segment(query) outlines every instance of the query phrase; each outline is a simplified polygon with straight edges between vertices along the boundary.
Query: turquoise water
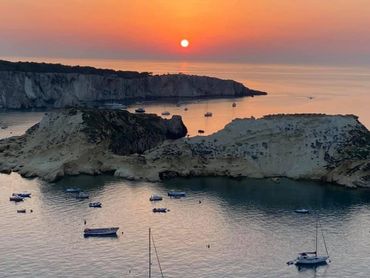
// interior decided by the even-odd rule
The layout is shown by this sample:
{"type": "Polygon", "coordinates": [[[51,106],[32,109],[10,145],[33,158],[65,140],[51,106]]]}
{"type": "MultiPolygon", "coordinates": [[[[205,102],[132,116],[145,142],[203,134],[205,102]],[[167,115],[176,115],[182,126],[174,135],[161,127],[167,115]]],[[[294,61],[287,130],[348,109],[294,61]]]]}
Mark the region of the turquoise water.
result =
{"type": "MultiPolygon", "coordinates": [[[[158,183],[132,182],[106,176],[93,177],[83,176],[66,178],[56,184],[48,184],[36,179],[30,180],[22,179],[17,174],[1,175],[0,206],[2,213],[0,229],[1,238],[0,253],[0,270],[3,277],[147,277],[148,263],[148,227],[152,229],[165,277],[315,277],[368,277],[370,238],[370,193],[365,190],[352,190],[326,184],[301,181],[283,180],[278,184],[268,180],[212,178],[200,178],[171,180],[163,184],[158,183]],[[315,269],[299,269],[294,266],[288,266],[286,262],[295,258],[297,252],[313,250],[315,226],[315,214],[303,215],[294,213],[294,209],[302,207],[308,208],[319,214],[332,263],[315,269]],[[155,207],[148,199],[153,192],[165,196],[170,189],[185,190],[189,196],[183,199],[170,199],[166,197],[157,206],[170,208],[168,214],[154,214],[150,211],[155,207]],[[120,226],[119,236],[115,238],[84,238],[82,232],[84,227],[120,226]],[[23,190],[32,191],[32,198],[16,205],[7,200],[11,193],[23,190]],[[65,193],[64,188],[78,186],[90,194],[90,200],[78,201],[70,194],[65,193]],[[101,201],[104,206],[100,209],[88,208],[89,201],[101,201]],[[34,213],[16,214],[18,208],[32,209],[34,213]]],[[[155,259],[153,265],[153,277],[161,277],[155,259]]],[[[319,241],[319,251],[324,253],[323,244],[319,241]]]]}

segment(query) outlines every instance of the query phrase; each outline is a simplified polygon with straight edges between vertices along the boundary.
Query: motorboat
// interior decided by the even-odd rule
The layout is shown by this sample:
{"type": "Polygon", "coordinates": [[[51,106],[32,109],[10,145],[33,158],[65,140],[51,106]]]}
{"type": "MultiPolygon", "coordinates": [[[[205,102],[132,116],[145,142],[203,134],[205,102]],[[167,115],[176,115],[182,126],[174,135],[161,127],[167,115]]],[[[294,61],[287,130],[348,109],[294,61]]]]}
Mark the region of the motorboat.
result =
{"type": "Polygon", "coordinates": [[[186,197],[186,193],[185,192],[177,191],[169,191],[168,194],[168,196],[178,198],[182,197],[186,197]]]}
{"type": "Polygon", "coordinates": [[[153,210],[151,210],[155,213],[166,213],[167,212],[167,208],[153,208],[153,210]]]}
{"type": "Polygon", "coordinates": [[[296,209],[294,212],[296,213],[307,214],[310,212],[308,209],[296,209]]]}
{"type": "Polygon", "coordinates": [[[163,199],[161,196],[157,195],[152,195],[149,200],[152,201],[162,201],[163,199]]]}
{"type": "Polygon", "coordinates": [[[206,117],[212,117],[213,115],[213,113],[211,112],[207,112],[203,115],[206,117]]]}
{"type": "Polygon", "coordinates": [[[117,232],[119,229],[119,227],[110,227],[106,228],[88,228],[84,229],[84,235],[85,237],[94,236],[99,237],[110,236],[117,236],[117,232]]]}
{"type": "Polygon", "coordinates": [[[311,267],[315,267],[315,266],[327,264],[328,260],[329,260],[329,256],[324,236],[323,232],[321,233],[323,241],[325,247],[326,255],[318,255],[318,219],[316,222],[315,244],[315,251],[306,252],[302,252],[298,254],[298,257],[294,260],[287,262],[288,265],[294,264],[300,267],[302,266],[311,267]]]}
{"type": "Polygon", "coordinates": [[[70,193],[78,193],[82,190],[79,188],[67,188],[65,191],[65,192],[70,193]]]}
{"type": "Polygon", "coordinates": [[[166,111],[165,111],[161,113],[161,115],[166,116],[170,115],[170,112],[166,111]]]}
{"type": "Polygon", "coordinates": [[[87,193],[83,192],[79,192],[76,197],[78,199],[88,199],[89,197],[89,195],[87,193]]]}
{"type": "Polygon", "coordinates": [[[15,196],[11,196],[9,199],[10,201],[19,202],[24,201],[24,197],[23,197],[16,195],[15,196]]]}
{"type": "Polygon", "coordinates": [[[31,193],[21,192],[23,193],[12,193],[12,196],[19,196],[25,198],[30,198],[31,197],[31,193]]]}
{"type": "Polygon", "coordinates": [[[145,109],[141,107],[138,108],[134,110],[136,111],[134,112],[139,113],[145,113],[145,109]]]}
{"type": "Polygon", "coordinates": [[[20,209],[16,211],[18,212],[16,213],[26,213],[26,209],[20,209]]]}
{"type": "Polygon", "coordinates": [[[102,206],[101,202],[91,202],[90,204],[89,202],[89,207],[96,208],[101,208],[102,206]]]}

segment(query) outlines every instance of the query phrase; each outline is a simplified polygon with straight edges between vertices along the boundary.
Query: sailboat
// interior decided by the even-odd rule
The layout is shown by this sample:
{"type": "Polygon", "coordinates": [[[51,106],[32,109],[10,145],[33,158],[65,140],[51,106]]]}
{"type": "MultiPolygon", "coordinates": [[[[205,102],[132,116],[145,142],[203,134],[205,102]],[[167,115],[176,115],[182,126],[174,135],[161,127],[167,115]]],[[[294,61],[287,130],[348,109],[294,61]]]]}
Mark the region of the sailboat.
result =
{"type": "Polygon", "coordinates": [[[321,232],[326,252],[326,255],[319,255],[318,252],[318,218],[316,222],[315,244],[315,251],[305,252],[299,253],[297,258],[295,260],[291,261],[288,262],[289,265],[294,264],[298,266],[304,266],[308,267],[310,266],[314,267],[315,266],[327,264],[329,259],[329,256],[324,236],[324,235],[321,229],[321,232]]]}

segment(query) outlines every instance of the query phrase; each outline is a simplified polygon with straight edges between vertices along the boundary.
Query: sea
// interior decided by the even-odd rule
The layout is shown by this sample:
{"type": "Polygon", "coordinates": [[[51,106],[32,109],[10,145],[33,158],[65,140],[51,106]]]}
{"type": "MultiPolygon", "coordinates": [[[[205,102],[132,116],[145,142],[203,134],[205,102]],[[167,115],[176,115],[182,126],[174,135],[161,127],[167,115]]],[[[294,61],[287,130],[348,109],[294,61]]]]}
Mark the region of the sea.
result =
{"type": "MultiPolygon", "coordinates": [[[[235,179],[210,177],[178,179],[155,183],[130,181],[110,176],[84,176],[66,177],[52,184],[38,179],[26,179],[13,172],[9,175],[0,174],[0,277],[149,277],[149,252],[152,260],[152,277],[210,278],[273,277],[370,277],[370,189],[350,189],[318,182],[282,179],[278,182],[267,179],[235,179]],[[297,253],[315,250],[316,226],[318,226],[318,253],[330,255],[330,264],[314,268],[300,268],[286,263],[296,258],[297,253]],[[86,227],[119,226],[118,236],[114,238],[84,238],[83,231],[86,227]],[[31,192],[33,197],[16,204],[8,200],[12,192],[31,192]],[[64,192],[69,187],[79,187],[90,195],[89,200],[77,200],[74,194],[64,192]],[[187,197],[173,200],[166,195],[169,190],[185,190],[187,197]],[[148,201],[152,194],[162,195],[164,200],[156,203],[148,201]],[[170,211],[161,214],[153,213],[153,207],[166,207],[170,211]],[[103,208],[89,208],[90,201],[100,201],[103,208]],[[293,211],[299,208],[310,209],[310,214],[298,214],[293,211]],[[149,227],[153,235],[149,249],[149,227]],[[21,214],[16,211],[25,208],[27,213],[21,214]]],[[[269,114],[298,113],[356,114],[366,127],[370,128],[370,68],[350,67],[209,63],[150,61],[138,61],[34,58],[33,61],[57,62],[126,70],[148,71],[158,74],[183,72],[187,74],[206,75],[239,81],[251,88],[268,92],[268,96],[223,99],[183,100],[163,102],[132,103],[127,110],[144,107],[147,112],[160,114],[165,111],[182,116],[191,136],[198,136],[197,131],[202,128],[204,135],[215,133],[235,118],[258,117],[269,114]],[[204,117],[205,112],[213,112],[213,117],[204,117]]],[[[1,111],[0,124],[8,128],[0,129],[0,138],[20,135],[41,119],[45,111],[1,111]]]]}

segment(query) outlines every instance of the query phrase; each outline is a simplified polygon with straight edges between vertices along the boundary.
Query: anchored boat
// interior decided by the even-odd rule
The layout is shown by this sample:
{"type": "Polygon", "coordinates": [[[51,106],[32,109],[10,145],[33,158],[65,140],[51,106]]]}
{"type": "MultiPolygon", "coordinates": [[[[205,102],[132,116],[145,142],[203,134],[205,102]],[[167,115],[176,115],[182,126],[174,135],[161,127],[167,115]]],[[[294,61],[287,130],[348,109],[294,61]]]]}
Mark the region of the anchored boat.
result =
{"type": "Polygon", "coordinates": [[[79,192],[77,196],[75,197],[78,199],[88,199],[89,197],[89,195],[87,193],[83,192],[79,192]]]}
{"type": "Polygon", "coordinates": [[[185,192],[177,191],[169,191],[168,194],[168,196],[176,198],[186,197],[186,193],[185,192]]]}
{"type": "Polygon", "coordinates": [[[324,236],[323,232],[321,231],[322,236],[324,245],[325,247],[326,255],[318,255],[318,221],[317,219],[316,224],[315,251],[303,252],[298,254],[298,256],[295,260],[287,262],[288,265],[294,264],[298,266],[314,267],[315,266],[327,264],[328,260],[329,260],[329,256],[324,236]]]}
{"type": "Polygon", "coordinates": [[[138,108],[134,110],[136,111],[134,112],[139,113],[145,113],[145,109],[141,107],[138,108]]]}
{"type": "Polygon", "coordinates": [[[152,195],[149,200],[152,201],[160,201],[164,199],[160,196],[158,195],[152,195]]]}
{"type": "Polygon", "coordinates": [[[119,228],[120,227],[111,227],[107,228],[86,228],[84,231],[84,235],[85,237],[94,236],[98,237],[109,236],[117,236],[117,232],[119,228]]]}
{"type": "Polygon", "coordinates": [[[65,191],[65,192],[70,193],[78,193],[82,190],[79,188],[67,188],[65,191]]]}
{"type": "Polygon", "coordinates": [[[23,197],[16,195],[15,196],[11,196],[9,199],[10,201],[19,202],[24,201],[24,197],[23,197]]]}
{"type": "Polygon", "coordinates": [[[12,196],[19,196],[25,198],[30,198],[31,197],[31,193],[21,192],[23,193],[12,193],[12,196]]]}
{"type": "Polygon", "coordinates": [[[310,212],[308,209],[296,209],[294,212],[296,213],[307,214],[310,212]]]}
{"type": "Polygon", "coordinates": [[[167,208],[153,208],[152,212],[153,211],[155,213],[166,213],[168,211],[167,208]]]}
{"type": "Polygon", "coordinates": [[[91,202],[90,204],[89,202],[89,207],[97,208],[101,208],[102,206],[101,202],[91,202]]]}

